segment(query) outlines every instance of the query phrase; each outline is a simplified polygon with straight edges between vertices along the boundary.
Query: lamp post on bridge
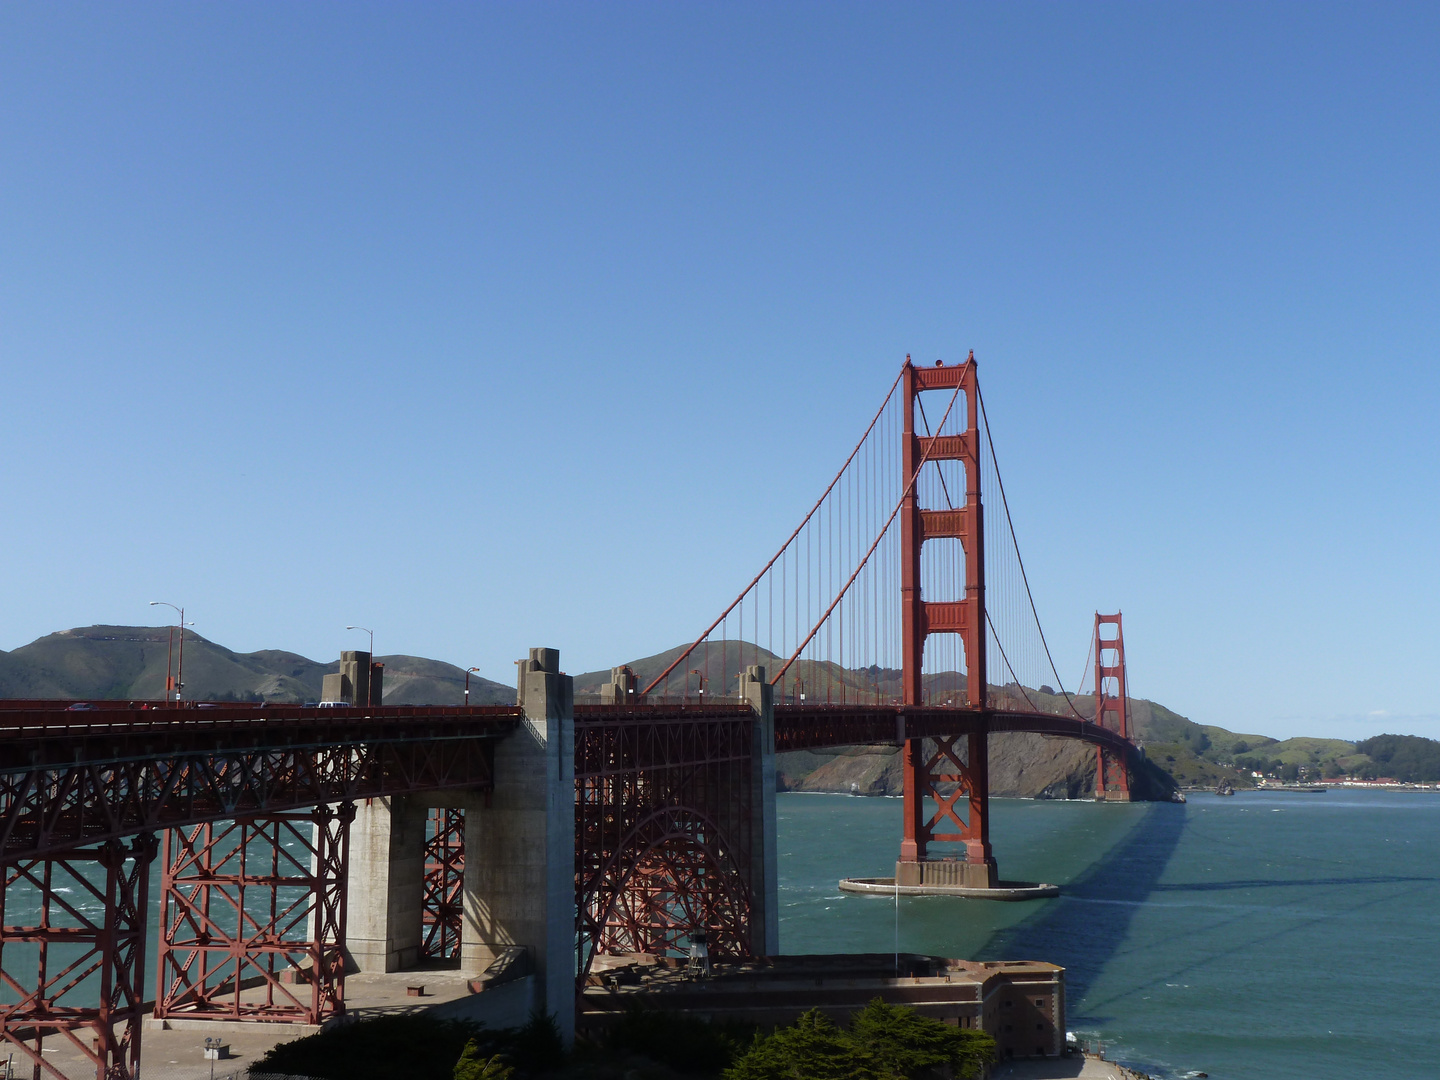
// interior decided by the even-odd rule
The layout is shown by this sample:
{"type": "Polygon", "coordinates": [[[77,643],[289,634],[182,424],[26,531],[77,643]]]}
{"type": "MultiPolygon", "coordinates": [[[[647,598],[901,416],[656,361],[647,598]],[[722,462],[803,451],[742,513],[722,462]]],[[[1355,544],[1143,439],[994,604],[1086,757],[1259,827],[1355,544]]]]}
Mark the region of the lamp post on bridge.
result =
{"type": "Polygon", "coordinates": [[[365,632],[369,635],[370,657],[371,662],[375,660],[373,641],[373,630],[357,625],[347,625],[346,630],[360,630],[365,632]]]}
{"type": "Polygon", "coordinates": [[[465,673],[464,704],[467,708],[469,705],[470,687],[469,689],[470,674],[481,670],[477,667],[469,667],[465,673]]]}
{"type": "MultiPolygon", "coordinates": [[[[156,601],[151,601],[149,606],[169,606],[178,613],[180,640],[178,663],[174,684],[174,701],[177,708],[180,704],[183,685],[183,659],[184,629],[187,624],[185,620],[184,608],[168,602],[156,601]]],[[[167,656],[167,683],[169,679],[169,662],[167,656]]],[[[167,697],[170,689],[167,685],[167,697]]]]}
{"type": "Polygon", "coordinates": [[[688,688],[688,675],[695,675],[699,681],[699,695],[703,701],[703,696],[705,692],[706,677],[697,669],[690,669],[687,673],[687,690],[688,688]]]}

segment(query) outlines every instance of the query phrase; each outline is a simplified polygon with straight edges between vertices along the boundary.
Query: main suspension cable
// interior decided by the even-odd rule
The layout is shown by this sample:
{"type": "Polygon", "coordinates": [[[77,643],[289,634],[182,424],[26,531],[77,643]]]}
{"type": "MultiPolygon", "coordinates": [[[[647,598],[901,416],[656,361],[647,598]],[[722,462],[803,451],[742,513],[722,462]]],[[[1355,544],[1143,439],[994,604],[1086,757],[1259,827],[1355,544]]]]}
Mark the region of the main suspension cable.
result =
{"type": "Polygon", "coordinates": [[[1061,692],[1065,697],[1070,708],[1077,718],[1084,719],[1075,707],[1074,703],[1060,678],[1043,631],[1023,563],[1023,558],[1020,553],[998,463],[983,400],[977,381],[976,392],[985,426],[985,433],[1007,522],[1025,590],[1046,656],[1061,692]]]}
{"type": "MultiPolygon", "coordinates": [[[[890,515],[861,561],[809,634],[790,657],[771,681],[773,685],[778,684],[790,667],[828,619],[866,565],[898,514],[906,499],[915,488],[918,479],[934,447],[934,440],[927,442],[921,458],[890,515]]],[[[943,427],[959,394],[960,388],[958,383],[938,426],[943,427]]]]}
{"type": "Polygon", "coordinates": [[[823,504],[845,473],[883,414],[903,376],[905,369],[903,365],[900,371],[875,416],[840,469],[815,504],[773,557],[766,564],[750,583],[707,629],[696,640],[640,693],[647,694],[668,677],[673,670],[686,660],[727,617],[781,557],[823,504]]]}

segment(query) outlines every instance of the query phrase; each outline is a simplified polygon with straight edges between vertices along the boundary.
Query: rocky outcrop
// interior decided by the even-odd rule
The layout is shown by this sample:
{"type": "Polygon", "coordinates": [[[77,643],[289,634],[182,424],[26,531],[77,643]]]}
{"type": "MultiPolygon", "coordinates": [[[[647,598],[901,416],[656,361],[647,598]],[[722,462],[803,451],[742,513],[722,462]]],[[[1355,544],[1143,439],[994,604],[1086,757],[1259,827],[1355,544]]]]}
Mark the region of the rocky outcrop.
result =
{"type": "MultiPolygon", "coordinates": [[[[989,737],[989,766],[991,794],[998,797],[1043,798],[1087,798],[1094,792],[1096,759],[1095,747],[1080,741],[1026,733],[996,733],[989,737]]],[[[899,795],[904,792],[899,748],[879,744],[777,754],[777,773],[780,790],[847,793],[870,795],[899,795]]],[[[1139,799],[1167,799],[1174,782],[1147,762],[1132,778],[1132,790],[1139,799]]]]}

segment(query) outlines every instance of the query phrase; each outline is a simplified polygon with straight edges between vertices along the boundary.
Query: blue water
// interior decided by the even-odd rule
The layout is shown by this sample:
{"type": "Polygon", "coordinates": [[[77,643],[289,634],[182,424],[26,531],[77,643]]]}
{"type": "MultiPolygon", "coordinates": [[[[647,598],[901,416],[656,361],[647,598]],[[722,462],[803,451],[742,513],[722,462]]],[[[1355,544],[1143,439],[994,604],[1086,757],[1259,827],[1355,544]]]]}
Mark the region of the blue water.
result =
{"type": "Polygon", "coordinates": [[[789,953],[910,951],[966,958],[1048,960],[1067,968],[1069,1028],[1103,1044],[1108,1056],[1157,1076],[1177,1078],[1201,1069],[1214,1078],[1440,1078],[1440,794],[1332,791],[1324,794],[1243,793],[1230,799],[1198,794],[1186,805],[995,800],[991,834],[1003,878],[1059,883],[1060,898],[1016,904],[937,897],[901,898],[897,912],[893,899],[841,895],[835,884],[841,876],[890,876],[901,829],[901,800],[801,794],[779,795],[781,948],[789,953]]]}

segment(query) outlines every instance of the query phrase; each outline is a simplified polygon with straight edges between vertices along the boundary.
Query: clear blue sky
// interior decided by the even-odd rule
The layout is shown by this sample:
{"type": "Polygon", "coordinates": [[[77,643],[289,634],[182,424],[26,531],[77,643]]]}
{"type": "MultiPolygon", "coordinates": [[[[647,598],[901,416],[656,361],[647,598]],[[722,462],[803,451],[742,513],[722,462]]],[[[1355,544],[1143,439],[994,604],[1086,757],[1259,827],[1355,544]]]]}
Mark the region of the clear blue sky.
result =
{"type": "Polygon", "coordinates": [[[1440,734],[1440,374],[1440,8],[1434,5],[34,4],[0,6],[0,371],[3,375],[3,649],[72,625],[160,622],[147,600],[183,602],[202,634],[238,650],[285,648],[324,660],[365,643],[346,623],[375,627],[377,651],[433,655],[507,681],[527,646],[556,645],[571,672],[620,662],[692,638],[771,553],[842,460],[908,351],[919,360],[977,358],[1030,577],[1063,675],[1081,673],[1094,609],[1124,609],[1134,689],[1202,722],[1278,735],[1440,734]]]}

